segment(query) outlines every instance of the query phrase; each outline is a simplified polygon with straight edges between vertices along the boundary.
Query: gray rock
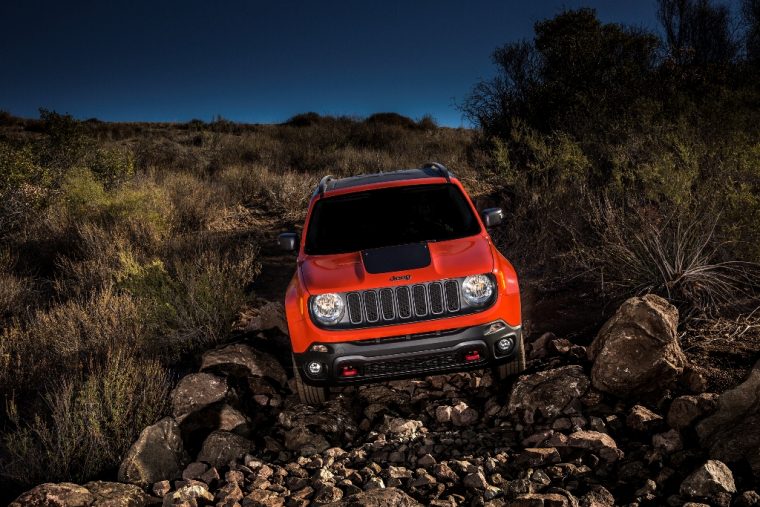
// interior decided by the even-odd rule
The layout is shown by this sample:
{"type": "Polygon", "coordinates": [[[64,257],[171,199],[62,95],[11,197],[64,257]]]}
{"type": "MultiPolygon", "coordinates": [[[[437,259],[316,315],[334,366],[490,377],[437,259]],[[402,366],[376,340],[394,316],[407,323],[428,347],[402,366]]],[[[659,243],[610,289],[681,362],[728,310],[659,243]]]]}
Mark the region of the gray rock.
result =
{"type": "Polygon", "coordinates": [[[342,499],[343,495],[342,490],[334,486],[328,485],[320,489],[313,498],[313,503],[317,505],[324,505],[336,502],[342,499]]]}
{"type": "Polygon", "coordinates": [[[588,350],[589,359],[594,362],[591,374],[594,387],[604,392],[623,397],[658,391],[671,385],[683,373],[687,360],[677,340],[678,310],[660,296],[649,294],[643,297],[631,298],[621,305],[613,317],[608,320],[599,332],[588,350]]]}
{"type": "Polygon", "coordinates": [[[691,426],[694,421],[714,411],[717,406],[718,394],[712,393],[704,393],[697,395],[691,395],[681,396],[673,400],[669,409],[667,416],[668,425],[672,428],[680,430],[691,426]]]}
{"type": "Polygon", "coordinates": [[[464,402],[460,402],[452,407],[451,419],[454,425],[460,427],[471,426],[477,422],[479,417],[478,413],[475,409],[471,408],[464,402]]]}
{"type": "Polygon", "coordinates": [[[202,358],[201,370],[220,371],[227,374],[248,375],[269,378],[283,386],[287,384],[287,375],[284,369],[277,359],[267,353],[259,351],[245,344],[238,343],[205,352],[202,358]]]}
{"type": "Polygon", "coordinates": [[[652,444],[654,448],[664,454],[669,454],[683,449],[683,441],[679,431],[674,429],[672,429],[667,432],[653,435],[652,440],[652,444]]]}
{"type": "Polygon", "coordinates": [[[549,448],[527,448],[516,458],[516,462],[521,465],[525,465],[531,467],[538,467],[560,462],[561,458],[559,453],[556,448],[551,447],[549,448]]]}
{"type": "Polygon", "coordinates": [[[201,500],[201,505],[213,502],[214,496],[209,491],[207,485],[194,481],[180,487],[175,491],[168,494],[164,497],[163,506],[167,507],[178,504],[183,504],[186,502],[192,505],[197,505],[201,500]]]}
{"type": "Polygon", "coordinates": [[[416,437],[420,429],[424,427],[421,421],[386,416],[383,424],[380,428],[380,432],[389,434],[396,438],[409,439],[416,437]]]}
{"type": "Polygon", "coordinates": [[[256,489],[244,498],[241,504],[246,507],[278,507],[284,505],[284,498],[280,497],[276,492],[260,489],[256,489]]]}
{"type": "Polygon", "coordinates": [[[623,453],[617,446],[615,441],[607,434],[594,431],[576,431],[568,436],[565,445],[567,447],[583,449],[597,453],[600,458],[608,462],[613,462],[623,457],[623,453]]]}
{"type": "Polygon", "coordinates": [[[82,486],[70,483],[46,483],[37,486],[21,495],[14,501],[9,504],[9,507],[89,507],[94,503],[95,497],[90,491],[82,486]]]}
{"type": "Polygon", "coordinates": [[[478,471],[476,472],[467,474],[464,478],[462,482],[465,487],[473,489],[478,489],[482,490],[486,489],[489,485],[482,471],[478,471]]]}
{"type": "Polygon", "coordinates": [[[220,401],[224,399],[228,390],[225,379],[206,373],[194,373],[186,376],[181,379],[171,394],[172,406],[172,412],[176,421],[180,423],[190,414],[220,401]]]}
{"type": "Polygon", "coordinates": [[[662,416],[653,412],[645,407],[636,404],[631,410],[626,420],[626,423],[629,427],[638,431],[649,431],[659,425],[663,420],[662,416]]]}
{"type": "Polygon", "coordinates": [[[537,414],[547,419],[555,418],[561,414],[575,411],[574,405],[579,405],[579,399],[589,388],[590,382],[580,366],[574,365],[540,372],[533,374],[520,376],[513,387],[507,408],[509,413],[517,416],[528,424],[533,423],[537,414]]]}
{"type": "Polygon", "coordinates": [[[580,507],[613,507],[615,504],[614,496],[608,490],[602,486],[592,486],[591,490],[578,500],[580,507]]]}
{"type": "Polygon", "coordinates": [[[273,329],[277,329],[285,335],[289,335],[285,315],[284,304],[277,302],[267,302],[267,303],[251,312],[252,314],[245,327],[245,331],[252,332],[273,329]]]}
{"type": "Polygon", "coordinates": [[[155,482],[150,490],[158,497],[162,498],[171,491],[171,485],[170,481],[166,480],[155,482]]]}
{"type": "Polygon", "coordinates": [[[133,484],[146,488],[159,481],[179,477],[187,458],[183,445],[179,427],[173,418],[167,417],[155,424],[145,428],[127,453],[119,468],[118,475],[118,481],[133,484]]]}
{"type": "Polygon", "coordinates": [[[151,503],[151,498],[139,487],[132,484],[126,484],[114,482],[94,481],[84,485],[95,497],[95,501],[92,507],[142,507],[151,503]]]}
{"type": "Polygon", "coordinates": [[[382,489],[374,489],[355,494],[344,498],[340,501],[328,505],[332,507],[416,507],[422,505],[399,489],[395,488],[384,488],[382,489]]]}
{"type": "Polygon", "coordinates": [[[754,366],[746,380],[738,386],[721,394],[719,398],[716,412],[697,424],[696,429],[701,445],[708,449],[711,458],[727,463],[746,459],[752,468],[755,478],[760,480],[760,360],[754,366]]]}
{"type": "Polygon", "coordinates": [[[309,455],[321,453],[330,447],[330,443],[322,436],[314,433],[304,426],[297,426],[287,431],[284,436],[285,440],[285,447],[290,450],[297,451],[304,455],[309,455]]]}
{"type": "Polygon", "coordinates": [[[735,507],[756,507],[760,506],[760,494],[753,490],[749,490],[744,492],[737,496],[734,503],[735,507]]]}
{"type": "Polygon", "coordinates": [[[198,461],[206,462],[212,466],[218,468],[225,466],[231,461],[242,457],[252,449],[253,445],[251,441],[239,435],[221,430],[213,432],[207,437],[197,458],[198,461]]]}
{"type": "Polygon", "coordinates": [[[198,479],[210,468],[205,463],[193,462],[186,467],[182,473],[182,478],[186,480],[198,479]]]}
{"type": "Polygon", "coordinates": [[[731,470],[722,462],[715,460],[708,460],[684,480],[680,487],[680,495],[690,498],[705,498],[714,500],[727,493],[732,494],[736,492],[736,488],[731,470]]]}

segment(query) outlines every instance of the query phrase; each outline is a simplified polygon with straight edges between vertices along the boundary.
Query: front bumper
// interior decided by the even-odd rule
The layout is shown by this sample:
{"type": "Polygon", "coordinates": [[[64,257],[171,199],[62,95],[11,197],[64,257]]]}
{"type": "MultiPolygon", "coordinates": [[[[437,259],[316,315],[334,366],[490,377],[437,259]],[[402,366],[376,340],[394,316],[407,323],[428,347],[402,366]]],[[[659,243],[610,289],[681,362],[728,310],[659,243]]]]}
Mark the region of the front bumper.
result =
{"type": "Polygon", "coordinates": [[[347,342],[313,344],[305,353],[294,353],[295,362],[305,383],[316,386],[343,385],[475,369],[510,361],[522,345],[522,332],[520,327],[513,327],[500,320],[475,326],[426,334],[347,342]],[[505,338],[512,338],[514,345],[509,351],[501,352],[495,344],[505,338]],[[308,365],[313,362],[322,364],[322,371],[317,375],[309,372],[308,365]]]}

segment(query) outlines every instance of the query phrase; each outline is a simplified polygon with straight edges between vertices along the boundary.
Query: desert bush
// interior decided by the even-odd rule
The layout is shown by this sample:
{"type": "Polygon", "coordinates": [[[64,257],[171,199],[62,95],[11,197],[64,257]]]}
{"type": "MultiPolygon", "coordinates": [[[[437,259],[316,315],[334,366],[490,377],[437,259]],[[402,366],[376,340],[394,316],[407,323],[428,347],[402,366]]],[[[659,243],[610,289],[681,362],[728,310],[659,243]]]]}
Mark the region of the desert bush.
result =
{"type": "Polygon", "coordinates": [[[81,300],[71,300],[46,310],[39,310],[25,323],[18,322],[5,328],[0,337],[0,359],[3,363],[0,369],[0,394],[5,400],[31,392],[49,380],[68,376],[81,368],[83,358],[98,358],[119,347],[141,347],[146,339],[146,327],[141,321],[139,309],[133,298],[124,294],[118,294],[111,290],[105,290],[81,300]]]}
{"type": "Polygon", "coordinates": [[[603,290],[618,298],[657,292],[681,308],[683,319],[699,314],[715,315],[726,304],[737,305],[756,296],[760,287],[760,266],[754,263],[737,261],[720,261],[720,250],[722,246],[715,235],[716,219],[681,211],[662,218],[659,211],[644,212],[641,208],[631,209],[612,203],[608,198],[590,203],[586,216],[591,236],[575,242],[574,258],[601,284],[603,290]]]}
{"type": "Polygon", "coordinates": [[[365,121],[368,125],[376,124],[400,127],[410,129],[417,127],[417,123],[410,118],[393,112],[387,112],[383,113],[376,113],[369,116],[365,121]]]}
{"type": "Polygon", "coordinates": [[[67,177],[62,186],[59,201],[65,213],[64,218],[73,224],[94,223],[109,227],[124,228],[131,231],[138,240],[149,240],[158,241],[170,231],[172,216],[172,206],[164,190],[146,178],[136,180],[110,191],[88,170],[73,170],[67,177]]]}
{"type": "Polygon", "coordinates": [[[126,253],[122,255],[122,269],[117,278],[118,287],[140,302],[141,321],[147,324],[152,341],[144,347],[169,360],[176,360],[180,355],[220,341],[229,332],[235,316],[247,298],[245,289],[260,269],[256,260],[257,249],[250,244],[239,244],[233,248],[205,245],[196,245],[194,253],[173,257],[168,264],[157,258],[143,263],[126,253]]]}
{"type": "Polygon", "coordinates": [[[93,140],[88,136],[84,125],[68,114],[62,115],[54,111],[40,109],[40,117],[42,130],[46,135],[40,148],[40,152],[42,165],[56,172],[58,176],[62,176],[64,171],[72,167],[79,166],[93,146],[93,140]]]}
{"type": "Polygon", "coordinates": [[[138,245],[133,244],[125,232],[114,228],[108,228],[94,223],[84,223],[74,226],[70,233],[75,244],[69,251],[60,253],[56,261],[57,273],[53,284],[57,296],[62,299],[85,297],[113,285],[121,269],[121,259],[123,252],[137,251],[144,255],[150,255],[155,249],[155,245],[145,243],[138,245]]]}
{"type": "Polygon", "coordinates": [[[182,232],[203,230],[217,213],[224,203],[224,195],[217,191],[214,185],[207,180],[202,180],[192,174],[182,173],[175,173],[166,176],[161,183],[161,187],[165,188],[171,200],[175,218],[174,223],[176,228],[182,232]]]}
{"type": "Polygon", "coordinates": [[[87,162],[87,166],[97,179],[108,189],[114,188],[120,184],[125,182],[133,177],[135,173],[134,157],[131,151],[123,147],[102,147],[94,151],[92,155],[87,162]]]}
{"type": "Polygon", "coordinates": [[[164,413],[170,387],[169,375],[158,361],[147,359],[141,359],[123,349],[109,350],[102,360],[87,365],[80,374],[52,383],[46,390],[44,397],[46,410],[37,414],[31,422],[21,421],[12,404],[10,414],[17,428],[3,436],[4,444],[8,456],[1,473],[28,487],[37,483],[62,480],[86,481],[114,468],[142,429],[155,421],[164,413]]]}
{"type": "Polygon", "coordinates": [[[265,216],[288,223],[295,223],[304,220],[307,205],[314,187],[318,181],[318,177],[305,175],[290,171],[285,171],[277,173],[264,167],[256,166],[236,166],[228,169],[219,174],[216,179],[222,187],[226,188],[232,200],[255,209],[265,216]]]}
{"type": "Polygon", "coordinates": [[[13,316],[18,316],[26,309],[27,305],[32,299],[33,289],[32,285],[27,278],[19,276],[13,273],[14,260],[9,252],[0,251],[0,331],[3,327],[3,319],[7,319],[13,316]]]}

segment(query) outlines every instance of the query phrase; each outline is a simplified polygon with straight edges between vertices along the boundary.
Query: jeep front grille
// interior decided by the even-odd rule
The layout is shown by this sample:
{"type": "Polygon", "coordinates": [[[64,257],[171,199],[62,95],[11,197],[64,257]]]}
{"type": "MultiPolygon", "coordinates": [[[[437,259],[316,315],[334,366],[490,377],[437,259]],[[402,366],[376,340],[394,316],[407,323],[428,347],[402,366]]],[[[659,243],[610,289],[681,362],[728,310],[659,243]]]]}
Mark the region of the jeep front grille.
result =
{"type": "Polygon", "coordinates": [[[461,309],[459,283],[455,280],[446,280],[389,288],[374,289],[347,293],[346,297],[348,318],[341,327],[363,327],[374,325],[411,322],[444,316],[459,313],[461,309]]]}

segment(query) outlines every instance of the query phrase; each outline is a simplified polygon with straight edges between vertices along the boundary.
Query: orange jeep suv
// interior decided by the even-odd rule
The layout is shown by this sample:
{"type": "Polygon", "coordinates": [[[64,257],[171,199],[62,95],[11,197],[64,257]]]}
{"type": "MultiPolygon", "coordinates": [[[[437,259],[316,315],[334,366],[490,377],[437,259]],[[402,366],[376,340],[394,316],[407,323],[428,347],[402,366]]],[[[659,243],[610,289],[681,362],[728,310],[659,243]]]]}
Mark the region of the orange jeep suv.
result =
{"type": "Polygon", "coordinates": [[[329,387],[490,367],[500,379],[525,369],[519,288],[514,267],[495,247],[486,229],[503,221],[503,211],[495,207],[478,212],[458,179],[441,164],[431,163],[420,168],[337,179],[327,176],[321,180],[311,199],[302,238],[291,232],[281,234],[277,240],[283,249],[297,252],[297,269],[286,291],[285,306],[292,349],[295,379],[302,402],[319,403],[327,398],[329,387]]]}

